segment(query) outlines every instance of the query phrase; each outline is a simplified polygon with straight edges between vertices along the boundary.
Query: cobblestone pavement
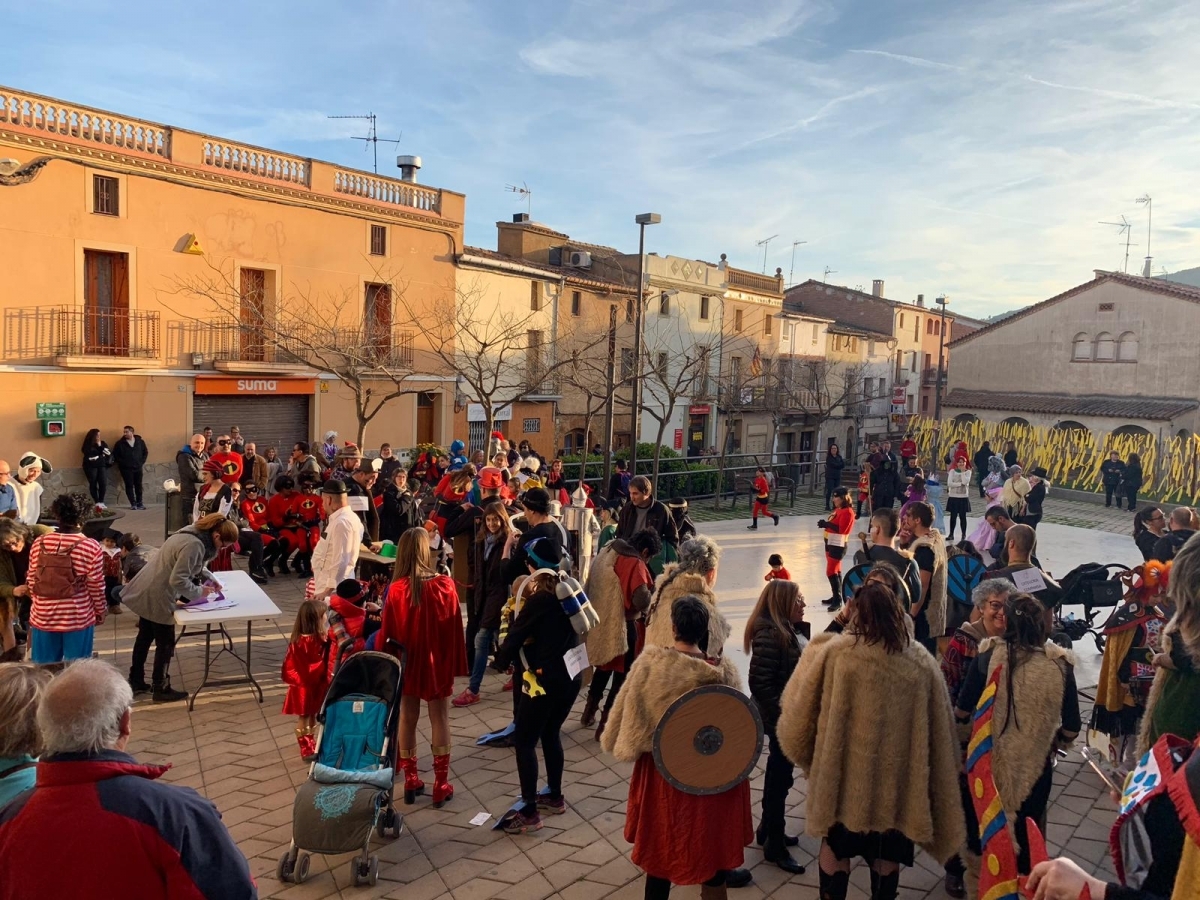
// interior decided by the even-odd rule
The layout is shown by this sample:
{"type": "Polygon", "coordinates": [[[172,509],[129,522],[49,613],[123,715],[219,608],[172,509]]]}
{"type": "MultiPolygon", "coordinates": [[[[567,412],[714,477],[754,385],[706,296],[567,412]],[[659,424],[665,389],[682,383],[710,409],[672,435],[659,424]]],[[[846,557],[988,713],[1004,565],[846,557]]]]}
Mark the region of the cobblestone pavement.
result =
{"type": "MultiPolygon", "coordinates": [[[[145,762],[172,762],[166,780],[195,788],[214,801],[250,864],[264,898],[389,897],[409,900],[505,898],[509,900],[641,898],[644,878],[628,859],[632,848],[622,838],[629,766],[602,754],[590,731],[580,728],[577,708],[565,728],[567,814],[547,818],[544,830],[515,838],[468,821],[481,811],[502,815],[516,795],[518,782],[511,750],[476,748],[476,737],[509,723],[511,696],[501,691],[502,677],[489,671],[479,704],[450,711],[454,743],[451,771],[456,797],[441,810],[433,809],[427,796],[409,808],[400,803],[406,831],[398,840],[374,844],[380,859],[380,881],[375,887],[350,887],[350,854],[312,857],[310,879],[303,885],[280,884],[275,878],[276,863],[290,842],[293,795],[308,773],[296,749],[292,720],[279,713],[285,692],[278,675],[294,614],[302,596],[303,582],[292,576],[275,578],[267,590],[284,612],[282,619],[254,626],[253,668],[267,695],[260,705],[244,685],[203,692],[190,715],[185,704],[161,705],[138,701],[130,750],[145,762]]],[[[814,519],[796,519],[765,532],[747,534],[742,523],[722,522],[703,528],[725,547],[717,595],[729,599],[736,644],[768,552],[780,546],[804,590],[813,596],[824,572],[814,519]]],[[[1115,812],[1098,780],[1074,753],[1056,771],[1048,837],[1053,852],[1062,849],[1085,865],[1112,878],[1106,840],[1115,812]]],[[[817,896],[816,840],[804,835],[805,780],[799,774],[788,804],[788,832],[803,834],[796,854],[809,871],[793,878],[762,859],[757,847],[745,852],[755,883],[731,894],[737,898],[817,896]]],[[[128,613],[110,618],[96,636],[99,654],[126,671],[136,620],[128,613]]],[[[901,876],[902,898],[943,897],[941,868],[923,854],[901,876]]],[[[172,676],[177,687],[194,688],[201,678],[203,639],[188,636],[179,645],[172,676]]],[[[129,515],[120,523],[154,545],[162,540],[162,508],[129,515]]],[[[431,772],[428,730],[421,722],[420,766],[428,783],[431,772]]],[[[868,896],[867,872],[860,864],[852,877],[851,898],[868,896]]],[[[754,810],[758,819],[762,779],[761,763],[752,778],[754,810]]],[[[814,631],[824,627],[828,616],[809,605],[814,631]]],[[[234,674],[224,659],[217,662],[217,674],[234,674]]],[[[698,896],[697,887],[676,889],[679,896],[698,896]]],[[[1096,658],[1089,643],[1088,667],[1094,674],[1096,658]]],[[[888,752],[885,735],[881,735],[880,753],[888,752]]]]}

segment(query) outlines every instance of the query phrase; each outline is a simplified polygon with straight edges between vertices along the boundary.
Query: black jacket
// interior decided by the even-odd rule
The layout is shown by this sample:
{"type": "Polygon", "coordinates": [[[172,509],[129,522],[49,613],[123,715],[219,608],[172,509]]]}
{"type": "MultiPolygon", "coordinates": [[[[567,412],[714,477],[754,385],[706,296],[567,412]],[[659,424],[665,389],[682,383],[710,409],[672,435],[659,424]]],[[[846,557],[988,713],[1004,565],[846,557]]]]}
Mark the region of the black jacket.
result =
{"type": "Polygon", "coordinates": [[[871,546],[868,552],[857,552],[854,558],[856,564],[870,563],[886,563],[896,569],[903,579],[908,589],[911,600],[909,605],[918,601],[922,593],[922,587],[919,569],[914,559],[903,554],[891,547],[877,544],[871,546]]]}
{"type": "Polygon", "coordinates": [[[762,616],[754,625],[748,681],[750,693],[757,704],[766,730],[773,733],[781,712],[780,705],[781,695],[799,660],[807,641],[797,633],[786,641],[771,620],[762,616]]]}
{"type": "Polygon", "coordinates": [[[513,664],[518,672],[514,681],[519,691],[524,666],[518,653],[522,648],[530,669],[537,673],[540,684],[550,693],[567,691],[571,683],[563,656],[577,645],[578,638],[556,595],[547,591],[540,591],[524,598],[521,610],[511,624],[506,638],[496,654],[496,664],[499,669],[513,664]]]}
{"type": "Polygon", "coordinates": [[[1168,532],[1155,543],[1152,554],[1152,558],[1165,563],[1173,559],[1176,554],[1196,532],[1189,529],[1181,529],[1168,532]]]}
{"type": "Polygon", "coordinates": [[[825,468],[825,480],[827,484],[841,485],[845,460],[841,455],[833,456],[827,453],[825,468]]]}
{"type": "Polygon", "coordinates": [[[1142,553],[1145,561],[1149,561],[1155,559],[1154,554],[1155,549],[1160,536],[1145,528],[1135,536],[1135,542],[1142,553]]]}
{"type": "Polygon", "coordinates": [[[1044,481],[1039,481],[1038,484],[1034,485],[1026,497],[1026,517],[1041,516],[1043,513],[1043,505],[1047,491],[1046,486],[1044,481]]]}
{"type": "MultiPolygon", "coordinates": [[[[658,533],[664,543],[677,546],[679,540],[678,531],[670,512],[661,501],[653,500],[646,516],[644,527],[658,533]]],[[[636,529],[637,509],[633,503],[628,503],[621,510],[618,516],[616,537],[629,541],[636,529]]]]}
{"type": "Polygon", "coordinates": [[[383,489],[382,502],[379,512],[379,540],[390,540],[394,543],[398,542],[400,535],[405,531],[421,524],[419,511],[416,500],[410,491],[405,490],[402,494],[394,484],[389,484],[383,489]]]}
{"type": "Polygon", "coordinates": [[[1102,477],[1103,484],[1107,487],[1115,487],[1120,485],[1125,475],[1126,468],[1124,463],[1120,461],[1106,460],[1101,466],[1100,470],[1102,477]]]}
{"type": "Polygon", "coordinates": [[[107,468],[113,464],[112,452],[106,443],[102,441],[97,445],[93,445],[82,451],[82,463],[85,470],[90,469],[94,470],[107,468]]]}
{"type": "Polygon", "coordinates": [[[1127,463],[1122,481],[1123,487],[1128,490],[1136,490],[1140,489],[1143,483],[1143,471],[1140,463],[1127,463]]]}
{"type": "Polygon", "coordinates": [[[899,462],[894,453],[880,453],[880,457],[870,474],[870,485],[873,497],[894,498],[900,491],[901,476],[899,468],[899,462]]]}
{"type": "Polygon", "coordinates": [[[472,593],[472,598],[480,629],[499,629],[502,611],[508,596],[511,583],[505,580],[505,561],[503,557],[504,540],[500,540],[494,545],[490,553],[485,555],[486,542],[477,540],[472,543],[471,552],[474,562],[474,579],[472,593]]]}
{"type": "Polygon", "coordinates": [[[125,439],[118,440],[112,450],[113,458],[118,468],[123,471],[135,471],[140,469],[145,465],[148,458],[148,449],[146,443],[140,435],[135,435],[132,447],[125,439]]]}
{"type": "Polygon", "coordinates": [[[994,453],[986,443],[976,453],[973,458],[974,467],[977,471],[986,475],[988,471],[988,462],[994,453]]]}
{"type": "Polygon", "coordinates": [[[1014,449],[1004,453],[1003,458],[1006,468],[1010,468],[1018,463],[1018,456],[1017,451],[1014,449]]]}
{"type": "Polygon", "coordinates": [[[364,524],[364,534],[362,540],[364,546],[379,540],[380,526],[380,516],[371,493],[352,477],[346,483],[348,497],[358,497],[366,498],[366,511],[356,510],[356,514],[364,524]]]}
{"type": "Polygon", "coordinates": [[[375,493],[378,495],[386,491],[388,487],[394,486],[392,481],[394,473],[403,466],[399,458],[393,456],[383,460],[379,472],[375,493]]]}

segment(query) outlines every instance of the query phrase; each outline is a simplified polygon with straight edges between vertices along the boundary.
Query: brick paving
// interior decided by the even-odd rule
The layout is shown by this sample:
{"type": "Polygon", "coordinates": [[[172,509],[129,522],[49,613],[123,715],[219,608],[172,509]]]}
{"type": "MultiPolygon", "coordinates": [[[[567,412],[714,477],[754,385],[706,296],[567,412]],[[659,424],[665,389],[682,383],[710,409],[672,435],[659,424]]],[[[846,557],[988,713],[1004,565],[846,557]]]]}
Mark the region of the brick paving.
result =
{"type": "MultiPolygon", "coordinates": [[[[531,835],[511,836],[468,822],[481,810],[500,816],[516,796],[518,782],[511,750],[475,747],[475,738],[510,721],[511,697],[501,691],[502,677],[489,671],[479,704],[450,712],[455,745],[450,769],[456,797],[441,810],[432,809],[427,795],[409,808],[399,804],[406,830],[398,840],[373,845],[380,858],[380,879],[376,887],[351,887],[349,854],[312,857],[309,879],[304,885],[280,884],[275,878],[276,863],[289,844],[293,795],[308,773],[296,749],[293,720],[279,713],[285,690],[278,676],[294,613],[302,597],[303,581],[277,576],[267,590],[285,614],[278,622],[255,624],[253,666],[266,694],[261,706],[244,685],[203,692],[190,715],[185,704],[159,705],[137,702],[130,750],[144,761],[173,763],[165,780],[193,787],[214,801],[250,864],[263,898],[386,897],[407,900],[488,900],[641,898],[644,883],[622,834],[628,780],[632,767],[607,757],[577,719],[583,696],[565,729],[567,814],[545,819],[546,828],[531,835]]],[[[1074,753],[1056,771],[1048,837],[1052,852],[1063,849],[1086,866],[1112,878],[1106,840],[1115,809],[1098,780],[1074,753]]],[[[788,804],[788,832],[803,835],[795,854],[809,870],[793,878],[762,859],[758,848],[746,849],[746,865],[753,870],[754,884],[731,894],[737,898],[817,896],[816,841],[803,834],[805,781],[799,774],[788,804]]],[[[99,654],[126,671],[135,627],[134,615],[112,616],[95,639],[99,654]]],[[[943,897],[941,868],[921,853],[917,865],[901,874],[902,898],[943,897]]],[[[177,687],[193,688],[201,679],[203,639],[187,637],[178,648],[172,676],[177,687]]],[[[1098,506],[1065,503],[1046,516],[1078,519],[1094,530],[1125,530],[1116,516],[1098,506]]],[[[128,514],[120,524],[155,545],[162,533],[162,510],[128,514]]],[[[705,528],[727,546],[725,566],[746,533],[731,521],[705,528]]],[[[421,721],[420,764],[428,783],[431,772],[427,723],[421,721]]],[[[869,896],[867,872],[860,864],[852,876],[851,898],[869,896]]],[[[752,794],[757,821],[762,781],[762,764],[753,774],[752,794]]],[[[675,889],[680,896],[698,896],[698,887],[675,889]]],[[[795,512],[809,514],[809,502],[801,496],[795,512]]],[[[232,675],[234,670],[220,661],[215,671],[232,675]]],[[[760,568],[759,545],[754,544],[754,570],[760,568]]],[[[824,626],[818,615],[813,617],[815,631],[824,626]]],[[[782,539],[789,522],[774,532],[782,539]]]]}

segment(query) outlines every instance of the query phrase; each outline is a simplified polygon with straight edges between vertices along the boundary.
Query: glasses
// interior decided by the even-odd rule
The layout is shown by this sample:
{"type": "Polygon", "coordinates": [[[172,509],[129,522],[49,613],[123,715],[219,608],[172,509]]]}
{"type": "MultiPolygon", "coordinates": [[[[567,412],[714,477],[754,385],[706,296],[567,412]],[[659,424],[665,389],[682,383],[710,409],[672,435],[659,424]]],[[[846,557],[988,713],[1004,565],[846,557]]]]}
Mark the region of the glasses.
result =
{"type": "Polygon", "coordinates": [[[988,610],[994,613],[1003,613],[1005,610],[1005,602],[989,602],[987,605],[988,610]]]}
{"type": "MultiPolygon", "coordinates": [[[[1163,514],[1159,513],[1151,517],[1149,521],[1164,521],[1165,517],[1163,514]]],[[[0,473],[1,474],[8,474],[6,473],[0,473]]]]}

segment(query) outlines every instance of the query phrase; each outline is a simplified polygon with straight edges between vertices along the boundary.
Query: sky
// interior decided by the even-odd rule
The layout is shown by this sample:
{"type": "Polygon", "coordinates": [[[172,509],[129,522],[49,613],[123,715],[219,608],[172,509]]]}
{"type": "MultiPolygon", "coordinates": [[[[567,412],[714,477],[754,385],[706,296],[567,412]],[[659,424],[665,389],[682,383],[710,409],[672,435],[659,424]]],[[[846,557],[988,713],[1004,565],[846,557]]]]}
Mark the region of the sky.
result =
{"type": "Polygon", "coordinates": [[[1163,0],[1008,0],[1004,2],[752,0],[739,4],[709,0],[469,0],[252,3],[231,6],[40,1],[8,9],[0,84],[284,151],[370,169],[364,123],[327,115],[377,113],[380,136],[401,142],[379,145],[381,174],[396,175],[396,153],[422,155],[421,182],[467,194],[466,242],[495,249],[495,223],[527,208],[505,185],[529,185],[533,219],[582,241],[637,251],[636,213],[659,212],[663,222],[647,230],[647,250],[762,270],[767,236],[765,267],[797,282],[811,277],[868,290],[878,277],[893,300],[947,294],[953,311],[985,317],[1047,298],[1124,263],[1124,239],[1112,222],[1132,223],[1129,271],[1140,271],[1147,244],[1147,207],[1136,198],[1154,198],[1150,247],[1155,274],[1200,265],[1200,153],[1196,152],[1200,121],[1200,4],[1163,0]]]}

